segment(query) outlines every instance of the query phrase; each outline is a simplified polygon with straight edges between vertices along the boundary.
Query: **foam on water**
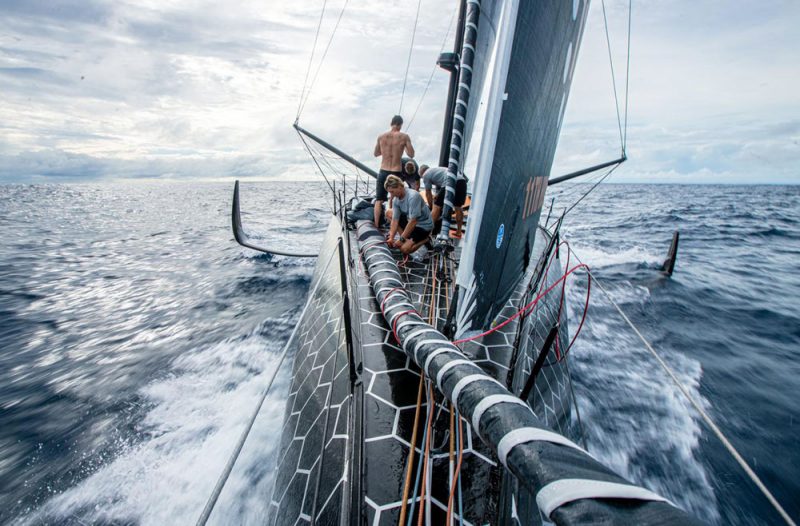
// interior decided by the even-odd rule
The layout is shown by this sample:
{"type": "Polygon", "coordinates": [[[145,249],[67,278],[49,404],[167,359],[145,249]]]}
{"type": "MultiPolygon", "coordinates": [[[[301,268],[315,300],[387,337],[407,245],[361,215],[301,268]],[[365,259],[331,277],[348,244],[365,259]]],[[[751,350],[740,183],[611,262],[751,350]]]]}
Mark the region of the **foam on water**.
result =
{"type": "MultiPolygon", "coordinates": [[[[590,452],[616,472],[663,495],[682,508],[709,522],[718,523],[720,518],[712,483],[705,467],[698,458],[701,430],[697,415],[604,295],[593,286],[589,316],[571,353],[572,373],[585,434],[590,452]]],[[[634,248],[610,253],[597,248],[581,247],[578,256],[595,269],[612,265],[650,263],[658,261],[642,250],[634,248]]],[[[673,349],[661,348],[662,356],[695,399],[705,403],[698,390],[702,374],[701,363],[673,349]]],[[[649,288],[624,280],[604,280],[603,285],[627,314],[646,308],[651,299],[649,288]]],[[[572,335],[582,315],[586,296],[586,279],[571,279],[568,288],[568,308],[572,335]]]]}
{"type": "Polygon", "coordinates": [[[591,245],[571,242],[573,249],[583,262],[587,264],[592,268],[603,268],[611,266],[626,264],[643,264],[648,265],[661,264],[665,256],[652,253],[647,251],[640,246],[632,246],[612,251],[602,249],[591,245]]]}
{"type": "MultiPolygon", "coordinates": [[[[191,351],[174,360],[170,371],[161,379],[143,388],[141,393],[149,409],[137,429],[140,440],[132,444],[122,444],[115,459],[75,486],[50,500],[34,512],[18,520],[17,524],[60,523],[110,523],[131,522],[144,525],[193,524],[199,516],[209,496],[277,363],[283,344],[265,334],[277,332],[285,335],[290,327],[286,321],[270,321],[264,325],[278,331],[260,329],[249,335],[191,351]]],[[[210,520],[210,524],[247,524],[263,522],[271,489],[275,450],[278,440],[291,364],[288,359],[277,378],[210,520]]]]}

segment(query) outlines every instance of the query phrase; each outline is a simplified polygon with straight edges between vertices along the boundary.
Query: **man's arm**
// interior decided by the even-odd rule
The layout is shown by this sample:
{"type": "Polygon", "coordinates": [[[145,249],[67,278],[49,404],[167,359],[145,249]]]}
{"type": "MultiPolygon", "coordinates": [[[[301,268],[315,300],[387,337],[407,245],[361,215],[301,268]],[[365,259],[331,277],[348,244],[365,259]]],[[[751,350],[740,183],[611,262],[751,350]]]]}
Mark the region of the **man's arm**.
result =
{"type": "Polygon", "coordinates": [[[433,198],[431,189],[426,187],[425,191],[427,202],[429,209],[432,209],[433,205],[433,198]]]}
{"type": "Polygon", "coordinates": [[[415,152],[413,146],[411,142],[410,136],[407,133],[405,136],[406,141],[405,144],[405,150],[409,156],[409,157],[414,158],[415,156],[415,152]]]}
{"type": "Polygon", "coordinates": [[[410,236],[417,224],[417,220],[414,218],[409,218],[408,222],[405,228],[401,234],[401,238],[402,237],[409,240],[410,236]]]}
{"type": "Polygon", "coordinates": [[[374,150],[374,156],[377,157],[381,155],[381,149],[380,142],[381,136],[378,136],[378,137],[374,150]]]}
{"type": "Polygon", "coordinates": [[[390,228],[388,236],[388,240],[390,244],[393,243],[394,236],[397,231],[399,224],[399,219],[397,218],[393,218],[390,225],[390,228]]]}

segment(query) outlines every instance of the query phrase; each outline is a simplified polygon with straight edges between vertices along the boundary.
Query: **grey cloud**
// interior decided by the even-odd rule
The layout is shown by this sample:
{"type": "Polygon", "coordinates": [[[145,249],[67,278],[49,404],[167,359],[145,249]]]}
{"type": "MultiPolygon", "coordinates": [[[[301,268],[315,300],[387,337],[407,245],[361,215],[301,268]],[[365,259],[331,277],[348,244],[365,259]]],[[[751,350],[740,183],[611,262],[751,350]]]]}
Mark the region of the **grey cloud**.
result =
{"type": "Polygon", "coordinates": [[[46,2],[38,2],[26,0],[4,0],[1,7],[5,17],[35,18],[40,19],[49,19],[63,23],[71,23],[78,22],[95,24],[104,22],[110,18],[113,12],[110,2],[101,2],[89,0],[50,0],[46,2]]]}

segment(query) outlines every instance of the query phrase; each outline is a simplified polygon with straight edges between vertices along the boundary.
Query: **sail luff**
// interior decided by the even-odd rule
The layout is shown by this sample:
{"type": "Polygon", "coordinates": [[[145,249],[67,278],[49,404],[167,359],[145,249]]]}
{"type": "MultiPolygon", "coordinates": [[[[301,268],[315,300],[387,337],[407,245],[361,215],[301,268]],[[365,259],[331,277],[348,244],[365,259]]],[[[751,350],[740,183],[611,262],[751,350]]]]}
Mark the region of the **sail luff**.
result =
{"type": "Polygon", "coordinates": [[[446,180],[444,204],[442,211],[442,227],[438,237],[438,241],[446,241],[449,237],[450,223],[449,216],[453,209],[453,202],[455,195],[456,179],[459,173],[462,156],[462,149],[465,144],[464,135],[466,124],[467,111],[471,95],[471,90],[473,71],[472,67],[475,56],[475,47],[478,35],[478,26],[481,9],[479,0],[467,0],[467,13],[464,28],[464,39],[461,52],[461,58],[459,72],[458,91],[452,123],[452,133],[450,141],[450,154],[446,180]]]}
{"type": "Polygon", "coordinates": [[[459,298],[472,298],[471,302],[459,301],[457,319],[462,321],[459,331],[487,328],[508,299],[520,276],[524,274],[534,242],[548,177],[553,161],[588,5],[587,1],[563,2],[506,2],[499,4],[484,0],[484,12],[494,9],[492,20],[497,20],[493,50],[487,43],[492,42],[491,34],[482,33],[476,67],[489,61],[486,95],[486,116],[482,132],[474,132],[480,143],[479,147],[471,146],[468,155],[478,154],[474,177],[470,215],[458,276],[459,298]],[[513,18],[507,14],[512,6],[516,12],[513,18]]]}
{"type": "MultiPolygon", "coordinates": [[[[459,287],[466,290],[462,297],[474,296],[475,291],[469,289],[476,286],[477,282],[473,277],[473,272],[477,241],[485,206],[495,145],[505,93],[504,89],[507,77],[518,9],[518,0],[513,0],[504,4],[500,15],[497,33],[503,36],[495,41],[491,58],[487,67],[489,80],[486,115],[480,140],[479,160],[473,180],[472,203],[456,282],[459,287]]],[[[466,314],[463,310],[456,319],[467,320],[466,314]]],[[[463,301],[459,304],[460,308],[469,309],[470,305],[463,301]]],[[[458,325],[456,333],[461,334],[463,327],[458,325]]]]}

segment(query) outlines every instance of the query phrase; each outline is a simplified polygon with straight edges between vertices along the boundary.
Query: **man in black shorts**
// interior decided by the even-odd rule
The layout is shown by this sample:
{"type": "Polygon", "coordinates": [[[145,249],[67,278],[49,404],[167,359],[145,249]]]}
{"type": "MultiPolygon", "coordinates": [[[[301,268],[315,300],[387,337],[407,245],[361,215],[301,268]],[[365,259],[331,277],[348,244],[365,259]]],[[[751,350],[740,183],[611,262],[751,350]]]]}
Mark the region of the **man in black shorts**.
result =
{"type": "Polygon", "coordinates": [[[401,160],[404,151],[412,158],[415,154],[410,138],[407,134],[400,131],[403,121],[402,116],[396,115],[391,119],[391,127],[389,131],[385,132],[378,137],[374,150],[374,155],[382,157],[381,165],[376,184],[376,199],[374,207],[374,221],[376,228],[380,228],[380,219],[382,212],[383,203],[388,197],[384,184],[390,175],[402,176],[403,169],[401,160]]]}
{"type": "Polygon", "coordinates": [[[388,238],[389,244],[400,249],[403,254],[408,255],[420,248],[430,236],[433,224],[430,212],[419,193],[411,188],[407,188],[399,177],[392,175],[386,179],[385,189],[393,197],[393,213],[388,238]],[[399,238],[395,241],[394,236],[399,232],[399,238]]]}
{"type": "MultiPolygon", "coordinates": [[[[421,165],[420,171],[425,189],[426,197],[429,206],[432,210],[432,217],[435,223],[439,220],[444,203],[446,192],[446,188],[447,168],[441,167],[435,167],[431,168],[426,165],[421,165]],[[432,189],[435,185],[437,191],[435,199],[432,194],[432,189]]],[[[467,193],[467,179],[463,174],[459,174],[456,179],[455,192],[453,204],[457,226],[455,237],[461,237],[463,222],[463,206],[465,202],[467,193]]]]}

